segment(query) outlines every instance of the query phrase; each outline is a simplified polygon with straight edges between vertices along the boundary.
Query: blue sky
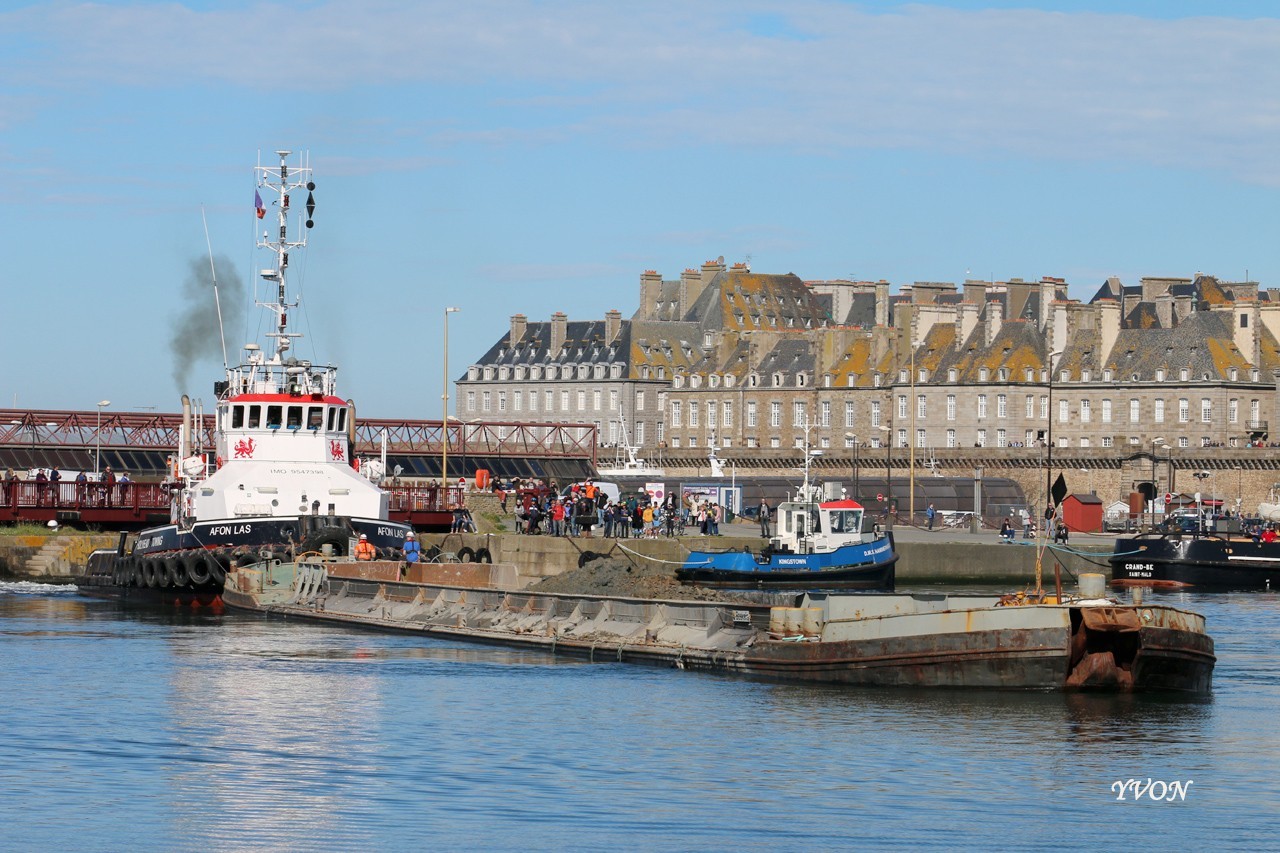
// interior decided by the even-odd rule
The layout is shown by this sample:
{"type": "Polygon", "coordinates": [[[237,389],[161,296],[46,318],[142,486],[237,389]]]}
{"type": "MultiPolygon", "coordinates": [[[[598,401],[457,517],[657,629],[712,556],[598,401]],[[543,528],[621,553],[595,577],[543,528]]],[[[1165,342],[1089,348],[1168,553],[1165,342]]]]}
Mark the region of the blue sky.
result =
{"type": "MultiPolygon", "coordinates": [[[[104,397],[116,408],[174,410],[183,391],[210,403],[222,363],[216,338],[190,370],[175,369],[171,332],[213,297],[192,270],[207,261],[202,204],[227,299],[263,262],[253,250],[253,163],[280,147],[309,152],[319,203],[305,263],[293,267],[305,297],[300,354],[339,364],[342,389],[369,417],[439,417],[442,308],[460,306],[450,321],[450,372],[456,376],[506,330],[511,314],[595,319],[611,308],[634,313],[641,271],[654,268],[669,278],[720,255],[762,272],[893,281],[1065,276],[1075,298],[1088,299],[1107,276],[1214,274],[1280,288],[1280,2],[751,2],[374,2],[0,4],[0,289],[0,406],[91,409],[104,397]]],[[[234,300],[252,320],[227,328],[231,352],[261,333],[247,297],[234,300]]]]}

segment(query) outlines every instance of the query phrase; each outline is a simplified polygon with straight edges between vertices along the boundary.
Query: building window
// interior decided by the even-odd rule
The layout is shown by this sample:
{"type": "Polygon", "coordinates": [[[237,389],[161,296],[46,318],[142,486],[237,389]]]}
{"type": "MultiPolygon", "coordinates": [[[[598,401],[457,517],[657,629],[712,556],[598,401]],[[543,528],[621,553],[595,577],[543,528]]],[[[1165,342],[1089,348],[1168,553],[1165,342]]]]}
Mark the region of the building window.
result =
{"type": "Polygon", "coordinates": [[[697,402],[690,400],[688,424],[689,423],[690,428],[699,426],[699,422],[700,418],[699,409],[697,402]]]}
{"type": "Polygon", "coordinates": [[[507,410],[507,391],[498,391],[498,411],[504,414],[507,410]]]}
{"type": "Polygon", "coordinates": [[[831,402],[827,400],[823,400],[820,405],[819,425],[823,427],[830,427],[831,415],[831,402]]]}
{"type": "Polygon", "coordinates": [[[672,448],[676,449],[680,448],[681,444],[681,439],[677,436],[673,436],[670,443],[672,448]]]}
{"type": "Polygon", "coordinates": [[[1025,418],[1029,420],[1033,419],[1035,414],[1034,407],[1034,395],[1026,395],[1025,400],[1025,418]]]}
{"type": "Polygon", "coordinates": [[[727,427],[733,427],[733,405],[732,401],[724,401],[722,404],[722,426],[727,427]]]}
{"type": "Polygon", "coordinates": [[[958,382],[958,369],[954,368],[949,368],[947,376],[948,382],[953,383],[958,382]]]}
{"type": "Polygon", "coordinates": [[[1178,440],[1178,444],[1179,448],[1184,449],[1189,448],[1189,439],[1185,436],[1181,436],[1178,440]]]}
{"type": "Polygon", "coordinates": [[[977,429],[976,447],[985,448],[987,443],[987,429],[977,429]]]}
{"type": "Polygon", "coordinates": [[[551,413],[554,408],[554,392],[550,390],[544,391],[544,404],[543,411],[546,413],[551,413]]]}
{"type": "Polygon", "coordinates": [[[793,426],[801,426],[806,425],[806,407],[804,402],[793,402],[793,426]]]}
{"type": "Polygon", "coordinates": [[[903,448],[907,447],[907,430],[902,428],[897,430],[897,446],[903,448]]]}
{"type": "Polygon", "coordinates": [[[1060,423],[1066,423],[1069,419],[1069,404],[1067,400],[1059,400],[1059,419],[1060,423]]]}
{"type": "Polygon", "coordinates": [[[474,412],[476,409],[476,392],[472,390],[468,390],[466,399],[467,401],[466,406],[468,411],[474,412]]]}
{"type": "Polygon", "coordinates": [[[645,392],[642,390],[637,390],[635,397],[635,407],[637,412],[641,412],[645,410],[645,392]]]}
{"type": "Polygon", "coordinates": [[[1091,422],[1091,401],[1087,399],[1083,399],[1080,403],[1080,419],[1082,423],[1087,423],[1091,422]]]}
{"type": "Polygon", "coordinates": [[[1253,427],[1258,425],[1260,420],[1260,401],[1255,399],[1250,401],[1250,426],[1253,427]]]}
{"type": "Polygon", "coordinates": [[[987,395],[983,394],[977,395],[977,416],[979,419],[983,419],[987,417],[987,395]]]}
{"type": "Polygon", "coordinates": [[[482,402],[482,411],[487,412],[491,411],[492,402],[491,399],[491,392],[487,390],[482,392],[481,398],[482,402]]]}
{"type": "Polygon", "coordinates": [[[672,401],[671,406],[671,423],[673,427],[682,427],[682,411],[683,409],[681,401],[672,401]]]}
{"type": "Polygon", "coordinates": [[[616,389],[610,389],[609,396],[609,411],[616,412],[619,410],[619,391],[616,389]]]}
{"type": "Polygon", "coordinates": [[[1212,423],[1212,403],[1210,399],[1204,398],[1201,402],[1201,423],[1212,423]]]}
{"type": "Polygon", "coordinates": [[[577,390],[577,408],[580,413],[586,410],[586,394],[585,390],[577,390]]]}
{"type": "Polygon", "coordinates": [[[1179,417],[1179,423],[1189,423],[1190,419],[1189,400],[1186,398],[1180,398],[1178,402],[1179,408],[1178,419],[1179,417]]]}
{"type": "Polygon", "coordinates": [[[1007,395],[1003,394],[999,394],[997,397],[997,419],[1004,419],[1008,417],[1007,395]]]}
{"type": "Polygon", "coordinates": [[[946,421],[956,421],[956,395],[950,393],[946,398],[946,421]]]}
{"type": "Polygon", "coordinates": [[[1228,422],[1234,424],[1238,422],[1238,399],[1233,399],[1228,400],[1228,422]]]}
{"type": "Polygon", "coordinates": [[[772,436],[770,439],[770,447],[775,449],[780,447],[780,438],[777,436],[772,436]]]}
{"type": "Polygon", "coordinates": [[[1184,382],[1189,381],[1189,368],[1183,368],[1179,369],[1179,375],[1180,381],[1184,382]]]}
{"type": "Polygon", "coordinates": [[[1153,421],[1156,423],[1163,423],[1165,419],[1165,401],[1162,399],[1153,400],[1153,421]]]}
{"type": "Polygon", "coordinates": [[[856,437],[850,435],[846,435],[844,439],[844,448],[853,448],[857,440],[856,437]]]}
{"type": "Polygon", "coordinates": [[[927,447],[926,440],[926,429],[917,429],[916,434],[916,448],[923,448],[927,447]]]}
{"type": "Polygon", "coordinates": [[[855,403],[851,400],[846,400],[844,404],[844,427],[853,427],[855,424],[855,403]]]}
{"type": "Polygon", "coordinates": [[[770,427],[778,427],[781,423],[781,402],[770,402],[770,427]]]}
{"type": "Polygon", "coordinates": [[[907,416],[907,399],[906,395],[897,395],[897,417],[904,420],[907,416]]]}
{"type": "Polygon", "coordinates": [[[656,426],[657,434],[657,440],[660,444],[664,441],[665,433],[665,422],[659,421],[656,426]]]}
{"type": "Polygon", "coordinates": [[[979,370],[979,382],[987,382],[989,378],[989,371],[987,367],[981,367],[979,370]]]}
{"type": "Polygon", "coordinates": [[[1103,436],[1101,441],[1104,448],[1111,448],[1113,445],[1113,438],[1110,436],[1103,436]]]}
{"type": "Polygon", "coordinates": [[[946,448],[956,448],[956,430],[952,428],[946,429],[946,448]]]}
{"type": "Polygon", "coordinates": [[[1141,413],[1141,408],[1140,401],[1136,398],[1132,398],[1129,403],[1129,420],[1131,424],[1136,424],[1140,421],[1141,413]]]}
{"type": "Polygon", "coordinates": [[[1109,399],[1103,399],[1101,402],[1101,423],[1112,423],[1112,401],[1109,399]]]}
{"type": "MultiPolygon", "coordinates": [[[[698,446],[698,441],[696,436],[690,436],[688,439],[688,447],[692,448],[698,446]]],[[[691,406],[691,413],[695,410],[691,404],[691,406]]]]}
{"type": "Polygon", "coordinates": [[[758,426],[757,407],[756,401],[747,401],[747,426],[750,428],[754,428],[758,426]]]}
{"type": "Polygon", "coordinates": [[[614,420],[609,421],[608,440],[611,444],[615,444],[619,441],[618,434],[618,422],[614,420]]]}
{"type": "Polygon", "coordinates": [[[921,394],[917,396],[917,412],[916,414],[917,418],[922,420],[927,417],[927,410],[926,395],[921,394]]]}
{"type": "Polygon", "coordinates": [[[1007,442],[1006,429],[1001,428],[997,430],[997,447],[1002,448],[1007,447],[1007,442]]]}
{"type": "Polygon", "coordinates": [[[714,429],[717,423],[717,401],[708,401],[706,405],[707,416],[706,423],[709,428],[714,429]]]}
{"type": "Polygon", "coordinates": [[[1049,400],[1048,395],[1041,395],[1039,403],[1039,419],[1048,421],[1049,416],[1049,400]]]}
{"type": "Polygon", "coordinates": [[[1080,437],[1080,448],[1090,448],[1090,439],[1087,437],[1080,437]]]}
{"type": "Polygon", "coordinates": [[[874,428],[881,426],[881,405],[880,401],[871,401],[871,426],[874,428]]]}
{"type": "Polygon", "coordinates": [[[637,445],[643,445],[645,434],[645,423],[641,421],[635,424],[635,434],[634,439],[637,445]]]}
{"type": "Polygon", "coordinates": [[[515,411],[523,411],[523,393],[520,389],[513,392],[513,407],[515,411]]]}

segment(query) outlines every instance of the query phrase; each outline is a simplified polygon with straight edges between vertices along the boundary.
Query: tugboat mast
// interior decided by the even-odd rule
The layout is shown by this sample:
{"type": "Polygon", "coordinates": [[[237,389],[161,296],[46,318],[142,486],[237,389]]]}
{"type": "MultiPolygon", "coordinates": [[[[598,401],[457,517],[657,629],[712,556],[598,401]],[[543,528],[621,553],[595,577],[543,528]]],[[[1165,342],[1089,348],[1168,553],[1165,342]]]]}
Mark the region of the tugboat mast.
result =
{"type": "MultiPolygon", "coordinates": [[[[299,305],[298,300],[288,301],[286,281],[290,250],[307,247],[306,230],[301,240],[289,241],[287,225],[292,192],[304,188],[308,191],[305,228],[310,229],[313,225],[312,217],[315,207],[313,192],[315,185],[311,180],[311,169],[308,164],[297,167],[291,172],[286,160],[292,151],[278,149],[279,167],[258,165],[254,168],[258,175],[257,188],[275,193],[277,197],[273,203],[277,206],[278,238],[273,239],[269,231],[264,231],[256,247],[274,252],[276,256],[275,268],[260,271],[261,278],[276,285],[276,297],[274,302],[255,301],[258,306],[273,311],[277,317],[276,330],[265,335],[275,340],[271,361],[275,363],[283,363],[286,353],[291,347],[291,339],[302,335],[288,331],[288,310],[299,305]]],[[[265,206],[258,195],[258,218],[265,218],[265,206]]]]}

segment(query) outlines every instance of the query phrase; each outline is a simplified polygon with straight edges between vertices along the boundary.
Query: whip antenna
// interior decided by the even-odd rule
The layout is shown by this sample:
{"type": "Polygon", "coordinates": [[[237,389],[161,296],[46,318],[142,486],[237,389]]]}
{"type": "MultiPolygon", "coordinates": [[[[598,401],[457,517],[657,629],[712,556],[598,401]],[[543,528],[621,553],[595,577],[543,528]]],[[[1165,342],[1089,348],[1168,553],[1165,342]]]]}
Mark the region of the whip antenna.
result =
{"type": "Polygon", "coordinates": [[[220,338],[224,359],[224,372],[228,369],[229,365],[222,318],[219,293],[216,278],[216,272],[207,225],[204,206],[202,205],[201,211],[210,263],[216,310],[218,319],[220,338]]]}

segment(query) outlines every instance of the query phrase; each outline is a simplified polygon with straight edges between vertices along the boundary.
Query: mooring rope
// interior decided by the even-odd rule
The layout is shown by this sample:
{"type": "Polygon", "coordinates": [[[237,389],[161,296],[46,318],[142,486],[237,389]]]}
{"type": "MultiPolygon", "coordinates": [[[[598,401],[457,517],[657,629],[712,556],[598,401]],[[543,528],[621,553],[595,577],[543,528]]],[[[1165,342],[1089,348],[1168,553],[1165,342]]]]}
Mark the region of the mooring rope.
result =
{"type": "Polygon", "coordinates": [[[706,560],[699,563],[688,563],[688,561],[668,561],[642,554],[634,551],[619,543],[615,543],[617,548],[627,553],[639,558],[663,564],[683,566],[686,565],[711,565],[711,560],[706,560]]]}

